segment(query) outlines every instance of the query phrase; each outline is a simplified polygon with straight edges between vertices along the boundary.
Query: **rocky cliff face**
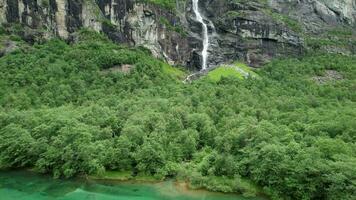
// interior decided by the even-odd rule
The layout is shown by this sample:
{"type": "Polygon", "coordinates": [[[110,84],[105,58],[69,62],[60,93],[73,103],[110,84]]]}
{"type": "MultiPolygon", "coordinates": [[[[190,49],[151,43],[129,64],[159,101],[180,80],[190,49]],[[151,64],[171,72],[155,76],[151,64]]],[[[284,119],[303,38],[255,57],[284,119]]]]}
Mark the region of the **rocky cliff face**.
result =
{"type": "MultiPolygon", "coordinates": [[[[157,57],[163,58],[172,64],[180,64],[195,69],[200,69],[202,44],[201,37],[201,25],[195,19],[190,0],[177,0],[176,9],[169,9],[156,4],[132,0],[0,0],[0,23],[6,26],[10,24],[23,24],[24,30],[20,33],[24,39],[31,42],[57,36],[69,40],[73,40],[73,33],[83,27],[107,34],[109,38],[119,43],[146,47],[157,57]]],[[[253,66],[258,66],[275,57],[302,54],[306,47],[304,40],[305,35],[313,34],[317,35],[335,27],[348,27],[355,31],[356,17],[356,2],[352,0],[270,0],[266,1],[228,0],[200,0],[200,8],[209,26],[210,44],[208,65],[211,67],[219,64],[237,60],[243,60],[253,66]]]]}
{"type": "Polygon", "coordinates": [[[270,7],[281,13],[286,14],[300,21],[303,25],[305,29],[309,31],[318,32],[322,31],[331,26],[336,26],[342,24],[351,26],[355,27],[356,17],[356,1],[352,0],[298,0],[300,1],[292,0],[269,0],[268,3],[270,7]]]}
{"type": "MultiPolygon", "coordinates": [[[[257,66],[274,57],[286,55],[297,55],[302,53],[303,49],[303,40],[299,35],[284,25],[275,20],[265,12],[263,5],[249,2],[239,3],[235,1],[224,1],[214,0],[206,2],[203,6],[206,7],[206,15],[213,20],[213,24],[215,24],[216,34],[214,46],[216,46],[212,50],[210,59],[216,62],[216,64],[229,60],[244,60],[252,66],[257,66]]],[[[215,64],[213,61],[211,63],[215,64]]]]}

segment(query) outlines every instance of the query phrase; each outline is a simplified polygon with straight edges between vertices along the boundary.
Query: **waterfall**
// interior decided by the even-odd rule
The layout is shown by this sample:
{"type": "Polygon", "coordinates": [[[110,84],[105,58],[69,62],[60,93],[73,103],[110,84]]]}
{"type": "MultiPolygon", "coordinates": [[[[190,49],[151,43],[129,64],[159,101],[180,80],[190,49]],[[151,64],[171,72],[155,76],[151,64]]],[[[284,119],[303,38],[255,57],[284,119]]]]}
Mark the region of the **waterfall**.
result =
{"type": "Polygon", "coordinates": [[[202,70],[208,69],[207,68],[208,50],[209,46],[208,25],[207,27],[207,25],[204,21],[202,16],[199,10],[199,0],[192,0],[193,4],[193,10],[196,16],[196,20],[202,24],[203,30],[203,42],[202,59],[202,70]]]}

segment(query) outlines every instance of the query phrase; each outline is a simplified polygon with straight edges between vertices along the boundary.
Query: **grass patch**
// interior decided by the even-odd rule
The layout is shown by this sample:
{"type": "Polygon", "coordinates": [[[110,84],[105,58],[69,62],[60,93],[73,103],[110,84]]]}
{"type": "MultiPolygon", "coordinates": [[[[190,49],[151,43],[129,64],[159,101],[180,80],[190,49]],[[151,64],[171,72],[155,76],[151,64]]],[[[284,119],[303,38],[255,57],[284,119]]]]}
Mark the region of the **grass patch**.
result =
{"type": "Polygon", "coordinates": [[[231,67],[227,66],[222,66],[212,71],[208,74],[208,78],[214,81],[218,81],[223,77],[233,77],[241,79],[243,79],[243,76],[235,69],[231,67]]]}
{"type": "MultiPolygon", "coordinates": [[[[149,3],[150,3],[161,7],[167,9],[171,10],[175,10],[176,6],[176,0],[141,0],[138,2],[149,3]]],[[[183,2],[186,0],[179,0],[179,2],[183,2]]]]}
{"type": "Polygon", "coordinates": [[[216,82],[218,81],[223,77],[234,77],[239,79],[243,79],[249,77],[258,77],[258,75],[254,72],[252,71],[250,67],[243,63],[242,63],[237,62],[232,65],[225,65],[221,66],[216,69],[209,72],[207,76],[208,78],[209,79],[216,82]]]}

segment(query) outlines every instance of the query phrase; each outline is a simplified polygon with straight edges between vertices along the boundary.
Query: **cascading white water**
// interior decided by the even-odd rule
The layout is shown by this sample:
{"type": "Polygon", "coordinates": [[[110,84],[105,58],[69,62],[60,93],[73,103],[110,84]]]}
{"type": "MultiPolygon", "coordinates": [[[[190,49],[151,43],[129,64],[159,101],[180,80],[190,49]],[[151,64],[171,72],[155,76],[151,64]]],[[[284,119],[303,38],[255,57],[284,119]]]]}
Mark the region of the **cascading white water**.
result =
{"type": "Polygon", "coordinates": [[[207,25],[204,21],[202,16],[199,10],[199,0],[192,0],[193,4],[193,10],[196,16],[196,20],[202,24],[203,30],[203,42],[202,59],[202,70],[208,69],[207,68],[208,50],[209,46],[208,25],[207,27],[207,25]]]}

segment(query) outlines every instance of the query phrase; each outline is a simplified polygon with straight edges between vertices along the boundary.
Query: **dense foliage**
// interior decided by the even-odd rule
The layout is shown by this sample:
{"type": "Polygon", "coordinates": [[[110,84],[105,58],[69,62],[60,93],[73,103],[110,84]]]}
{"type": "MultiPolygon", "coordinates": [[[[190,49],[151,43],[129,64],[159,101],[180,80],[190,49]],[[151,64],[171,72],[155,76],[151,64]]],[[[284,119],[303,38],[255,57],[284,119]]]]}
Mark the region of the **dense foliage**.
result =
{"type": "Polygon", "coordinates": [[[229,77],[216,81],[202,79],[190,84],[183,84],[178,78],[180,73],[158,60],[152,59],[144,49],[131,49],[113,44],[102,36],[83,31],[80,43],[68,44],[59,40],[53,40],[43,44],[20,49],[0,59],[0,168],[26,167],[45,173],[51,173],[56,177],[67,177],[90,174],[103,174],[107,171],[130,172],[134,175],[149,175],[157,178],[172,177],[187,180],[195,187],[204,187],[212,190],[228,192],[242,192],[249,196],[262,191],[274,198],[297,199],[353,199],[356,194],[356,92],[356,58],[338,55],[318,55],[297,59],[276,60],[257,72],[260,78],[243,80],[229,77]],[[313,80],[313,76],[323,76],[326,70],[336,70],[344,78],[321,84],[313,80]],[[134,66],[130,73],[106,69],[124,64],[134,66]]]}

